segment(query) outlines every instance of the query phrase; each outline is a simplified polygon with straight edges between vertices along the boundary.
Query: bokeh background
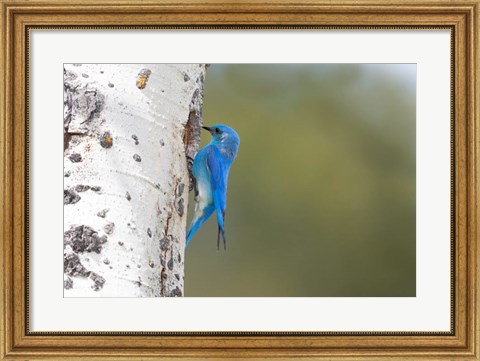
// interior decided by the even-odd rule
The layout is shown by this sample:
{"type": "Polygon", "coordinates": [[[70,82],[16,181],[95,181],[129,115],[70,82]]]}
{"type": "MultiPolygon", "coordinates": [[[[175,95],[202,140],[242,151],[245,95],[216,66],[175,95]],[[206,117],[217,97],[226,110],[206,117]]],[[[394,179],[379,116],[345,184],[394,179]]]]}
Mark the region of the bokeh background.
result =
{"type": "MultiPolygon", "coordinates": [[[[281,297],[415,296],[415,152],[416,64],[212,64],[207,71],[203,113],[206,126],[221,123],[232,126],[239,133],[241,140],[238,156],[230,172],[226,221],[227,251],[216,251],[217,229],[215,215],[196,233],[186,251],[185,264],[185,296],[272,296],[281,297]]],[[[202,146],[210,141],[210,135],[206,131],[202,135],[202,146]]],[[[191,194],[189,210],[189,221],[194,207],[191,194]]]]}

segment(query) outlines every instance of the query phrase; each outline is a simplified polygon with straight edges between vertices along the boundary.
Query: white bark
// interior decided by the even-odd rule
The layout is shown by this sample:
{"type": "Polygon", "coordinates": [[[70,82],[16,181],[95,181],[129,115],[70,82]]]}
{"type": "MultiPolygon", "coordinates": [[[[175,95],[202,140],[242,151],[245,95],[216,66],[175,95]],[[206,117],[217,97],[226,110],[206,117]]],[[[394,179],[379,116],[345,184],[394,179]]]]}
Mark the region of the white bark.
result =
{"type": "Polygon", "coordinates": [[[151,297],[183,295],[185,233],[189,183],[186,154],[193,158],[198,146],[205,65],[133,64],[70,64],[64,68],[64,120],[65,124],[64,159],[64,296],[69,297],[151,297]]]}

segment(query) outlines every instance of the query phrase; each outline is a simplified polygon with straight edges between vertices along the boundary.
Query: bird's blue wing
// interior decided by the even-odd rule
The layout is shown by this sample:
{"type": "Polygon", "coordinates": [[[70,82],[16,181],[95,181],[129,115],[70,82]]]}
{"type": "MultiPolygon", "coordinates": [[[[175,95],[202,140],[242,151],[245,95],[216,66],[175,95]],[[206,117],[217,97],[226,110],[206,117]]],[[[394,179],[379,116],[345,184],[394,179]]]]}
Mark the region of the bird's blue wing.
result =
{"type": "MultiPolygon", "coordinates": [[[[208,169],[209,168],[212,192],[219,230],[219,237],[221,232],[224,242],[224,247],[226,242],[224,231],[224,221],[226,205],[226,197],[228,177],[228,162],[215,147],[211,147],[206,157],[208,169]]],[[[217,246],[218,246],[219,239],[218,237],[217,246]]]]}

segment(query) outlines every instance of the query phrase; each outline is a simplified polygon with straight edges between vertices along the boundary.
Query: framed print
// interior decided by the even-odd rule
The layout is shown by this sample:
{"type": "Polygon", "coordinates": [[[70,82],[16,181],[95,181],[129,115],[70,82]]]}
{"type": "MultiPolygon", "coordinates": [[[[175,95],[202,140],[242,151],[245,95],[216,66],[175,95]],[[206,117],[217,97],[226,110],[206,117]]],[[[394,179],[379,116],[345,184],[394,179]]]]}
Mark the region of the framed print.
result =
{"type": "Polygon", "coordinates": [[[2,8],[2,95],[0,99],[2,148],[1,323],[0,359],[59,359],[264,358],[299,357],[311,359],[479,359],[478,282],[478,1],[422,1],[407,3],[393,1],[233,2],[147,1],[140,4],[128,1],[0,1],[2,8]]]}

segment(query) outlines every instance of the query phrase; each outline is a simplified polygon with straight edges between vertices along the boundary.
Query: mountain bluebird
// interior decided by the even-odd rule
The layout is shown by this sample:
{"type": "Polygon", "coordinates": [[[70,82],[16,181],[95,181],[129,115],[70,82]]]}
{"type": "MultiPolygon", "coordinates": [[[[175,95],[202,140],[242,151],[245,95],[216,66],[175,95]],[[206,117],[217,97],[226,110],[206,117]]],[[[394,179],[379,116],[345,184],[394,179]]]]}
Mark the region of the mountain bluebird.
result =
{"type": "Polygon", "coordinates": [[[220,239],[222,235],[225,250],[226,248],[226,242],[224,228],[228,176],[230,168],[237,154],[240,141],[238,134],[230,127],[223,125],[216,125],[211,127],[204,127],[202,128],[210,132],[213,138],[211,142],[198,152],[193,162],[192,171],[195,182],[195,208],[194,215],[187,234],[186,247],[194,234],[199,228],[212,214],[215,209],[216,212],[218,225],[217,250],[219,249],[220,239]]]}

